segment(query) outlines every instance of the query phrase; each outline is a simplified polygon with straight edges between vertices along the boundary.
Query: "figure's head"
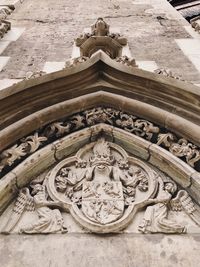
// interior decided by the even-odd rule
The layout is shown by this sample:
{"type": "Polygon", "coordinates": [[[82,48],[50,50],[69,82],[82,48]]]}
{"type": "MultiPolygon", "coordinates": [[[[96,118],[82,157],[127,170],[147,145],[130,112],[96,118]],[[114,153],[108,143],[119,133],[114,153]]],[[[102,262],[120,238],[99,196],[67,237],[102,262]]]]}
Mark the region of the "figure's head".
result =
{"type": "Polygon", "coordinates": [[[32,194],[32,195],[36,195],[39,191],[40,192],[44,191],[44,187],[45,189],[44,185],[38,184],[34,184],[36,185],[31,185],[32,189],[33,187],[32,194]]]}
{"type": "Polygon", "coordinates": [[[103,139],[101,139],[94,145],[93,150],[93,155],[90,159],[90,162],[92,166],[96,166],[98,169],[102,170],[106,168],[107,166],[111,166],[114,162],[114,158],[111,154],[110,148],[108,142],[107,142],[103,139]]]}
{"type": "Polygon", "coordinates": [[[167,181],[164,185],[164,189],[170,193],[173,194],[176,192],[177,188],[176,184],[170,181],[168,183],[167,181]]]}

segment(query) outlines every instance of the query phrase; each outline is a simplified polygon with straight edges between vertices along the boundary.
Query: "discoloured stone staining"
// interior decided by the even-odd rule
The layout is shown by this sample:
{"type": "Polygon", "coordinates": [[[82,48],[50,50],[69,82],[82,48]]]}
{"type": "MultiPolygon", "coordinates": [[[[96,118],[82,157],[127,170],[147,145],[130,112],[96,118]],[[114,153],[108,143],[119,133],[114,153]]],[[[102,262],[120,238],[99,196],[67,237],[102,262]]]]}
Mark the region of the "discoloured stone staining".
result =
{"type": "Polygon", "coordinates": [[[183,160],[195,169],[199,170],[200,156],[200,151],[198,147],[185,139],[178,137],[174,134],[148,121],[127,113],[110,108],[100,107],[88,110],[75,114],[68,118],[50,124],[37,131],[33,134],[22,139],[16,144],[0,153],[0,175],[3,176],[8,171],[9,171],[28,156],[49,143],[69,134],[87,127],[90,127],[99,123],[105,123],[122,129],[128,132],[154,143],[168,150],[177,157],[183,160]]]}

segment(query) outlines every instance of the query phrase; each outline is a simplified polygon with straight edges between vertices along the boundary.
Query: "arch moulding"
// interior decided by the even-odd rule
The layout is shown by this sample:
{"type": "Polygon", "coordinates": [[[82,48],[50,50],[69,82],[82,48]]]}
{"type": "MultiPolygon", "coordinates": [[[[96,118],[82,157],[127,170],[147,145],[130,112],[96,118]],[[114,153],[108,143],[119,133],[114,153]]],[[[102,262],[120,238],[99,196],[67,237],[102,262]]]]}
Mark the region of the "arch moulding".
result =
{"type": "Polygon", "coordinates": [[[85,62],[73,67],[35,79],[23,81],[0,92],[0,141],[1,160],[0,201],[1,211],[2,213],[16,195],[20,189],[27,185],[41,173],[46,171],[64,158],[74,154],[83,146],[98,139],[98,136],[103,136],[107,140],[123,147],[129,153],[169,176],[182,188],[186,189],[197,203],[200,203],[199,191],[200,187],[199,166],[200,154],[199,150],[200,142],[199,134],[200,130],[199,105],[200,96],[198,88],[188,83],[150,73],[112,61],[104,52],[100,51],[85,62]],[[51,131],[55,132],[51,136],[51,131]]]}

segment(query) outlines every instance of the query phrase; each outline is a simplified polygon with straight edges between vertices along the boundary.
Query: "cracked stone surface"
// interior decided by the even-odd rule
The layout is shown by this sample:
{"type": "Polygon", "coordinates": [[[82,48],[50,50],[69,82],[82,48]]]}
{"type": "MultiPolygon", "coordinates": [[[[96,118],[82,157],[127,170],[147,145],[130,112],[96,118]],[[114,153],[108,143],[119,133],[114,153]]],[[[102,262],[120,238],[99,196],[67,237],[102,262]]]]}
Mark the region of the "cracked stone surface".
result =
{"type": "Polygon", "coordinates": [[[17,41],[11,42],[1,55],[5,57],[10,57],[9,61],[0,74],[0,79],[14,79],[23,77],[29,71],[37,71],[43,69],[45,62],[54,61],[65,61],[71,57],[73,42],[77,35],[82,33],[84,28],[88,28],[99,16],[104,17],[106,21],[113,27],[120,28],[122,34],[124,34],[128,39],[132,55],[137,61],[155,61],[159,67],[168,68],[185,79],[196,83],[200,83],[200,74],[191,62],[183,53],[174,40],[177,39],[192,38],[184,27],[188,23],[180,18],[179,14],[164,0],[161,9],[161,4],[156,0],[135,1],[121,0],[116,1],[112,0],[108,1],[104,0],[69,1],[61,0],[56,1],[52,0],[45,0],[37,1],[27,0],[18,5],[16,9],[9,18],[13,27],[25,27],[26,29],[17,41]],[[92,3],[92,13],[91,10],[91,1],[92,3]]]}

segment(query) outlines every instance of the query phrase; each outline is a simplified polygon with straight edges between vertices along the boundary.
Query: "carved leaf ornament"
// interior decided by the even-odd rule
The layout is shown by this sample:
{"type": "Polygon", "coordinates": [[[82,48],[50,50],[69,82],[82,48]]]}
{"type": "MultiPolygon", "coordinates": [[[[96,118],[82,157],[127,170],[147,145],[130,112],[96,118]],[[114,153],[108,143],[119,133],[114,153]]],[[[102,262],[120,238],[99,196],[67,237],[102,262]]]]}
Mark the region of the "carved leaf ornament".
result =
{"type": "Polygon", "coordinates": [[[99,107],[81,112],[73,115],[60,121],[54,122],[42,128],[39,132],[37,130],[34,134],[22,139],[11,147],[3,151],[0,155],[0,178],[4,175],[28,156],[49,143],[78,130],[95,125],[99,123],[105,123],[122,129],[158,145],[168,150],[174,155],[184,161],[197,170],[200,160],[200,150],[197,146],[182,138],[177,137],[175,134],[167,132],[166,130],[156,125],[149,121],[142,119],[130,114],[107,107],[99,107]]]}

